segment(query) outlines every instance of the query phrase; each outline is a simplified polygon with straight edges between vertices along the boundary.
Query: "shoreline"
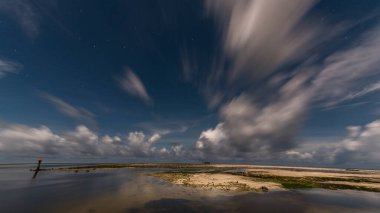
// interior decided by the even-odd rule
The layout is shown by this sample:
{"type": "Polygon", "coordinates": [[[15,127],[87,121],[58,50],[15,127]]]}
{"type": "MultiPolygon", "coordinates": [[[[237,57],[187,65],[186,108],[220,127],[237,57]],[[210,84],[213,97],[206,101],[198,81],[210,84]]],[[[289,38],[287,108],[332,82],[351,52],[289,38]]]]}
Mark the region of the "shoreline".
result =
{"type": "Polygon", "coordinates": [[[141,173],[178,185],[203,189],[242,192],[250,191],[263,192],[278,190],[287,190],[296,189],[317,188],[335,190],[354,190],[376,192],[380,192],[380,171],[373,169],[357,169],[306,167],[277,166],[230,164],[187,164],[165,163],[130,163],[128,164],[102,164],[72,167],[66,167],[42,169],[40,171],[62,171],[79,173],[83,171],[88,172],[99,170],[104,170],[128,168],[145,169],[164,169],[156,171],[143,171],[141,173]]]}

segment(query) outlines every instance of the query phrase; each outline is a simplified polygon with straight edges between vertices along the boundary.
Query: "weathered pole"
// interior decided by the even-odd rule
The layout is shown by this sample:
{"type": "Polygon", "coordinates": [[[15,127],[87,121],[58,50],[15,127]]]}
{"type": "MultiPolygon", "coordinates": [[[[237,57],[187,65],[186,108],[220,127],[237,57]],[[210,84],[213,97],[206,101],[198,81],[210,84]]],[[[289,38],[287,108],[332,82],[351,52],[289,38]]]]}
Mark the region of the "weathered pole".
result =
{"type": "Polygon", "coordinates": [[[35,179],[37,175],[40,170],[40,166],[42,161],[42,159],[40,156],[38,159],[37,169],[36,167],[35,172],[33,176],[33,179],[35,179]]]}

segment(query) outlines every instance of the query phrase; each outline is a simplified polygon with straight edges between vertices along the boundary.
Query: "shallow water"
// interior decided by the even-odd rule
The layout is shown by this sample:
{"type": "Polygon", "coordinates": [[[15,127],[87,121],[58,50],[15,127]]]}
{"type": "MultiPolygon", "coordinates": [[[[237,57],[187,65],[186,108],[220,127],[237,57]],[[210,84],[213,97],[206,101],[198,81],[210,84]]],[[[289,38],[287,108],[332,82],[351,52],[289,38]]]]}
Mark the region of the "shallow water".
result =
{"type": "MultiPolygon", "coordinates": [[[[103,170],[87,172],[83,171],[76,173],[72,172],[54,171],[40,172],[36,179],[32,179],[33,173],[28,170],[36,165],[1,165],[0,170],[0,212],[380,212],[380,193],[364,192],[345,190],[334,191],[315,189],[271,192],[267,193],[237,193],[213,191],[177,186],[140,173],[141,169],[128,168],[115,170],[103,170]]],[[[64,165],[49,165],[53,166],[66,166],[64,165]]]]}

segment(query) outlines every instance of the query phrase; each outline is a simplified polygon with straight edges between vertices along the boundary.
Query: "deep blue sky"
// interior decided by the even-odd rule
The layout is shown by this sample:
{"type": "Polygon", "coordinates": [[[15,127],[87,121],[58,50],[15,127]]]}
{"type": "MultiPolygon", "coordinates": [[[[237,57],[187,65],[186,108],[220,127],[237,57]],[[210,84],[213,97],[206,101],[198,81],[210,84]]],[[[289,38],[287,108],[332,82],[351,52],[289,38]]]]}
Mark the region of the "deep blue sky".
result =
{"type": "Polygon", "coordinates": [[[48,8],[44,3],[38,2],[45,10],[52,10],[49,15],[42,12],[37,35],[27,36],[21,26],[5,13],[1,17],[1,55],[10,59],[16,60],[24,66],[18,74],[8,76],[1,81],[2,119],[6,121],[35,125],[43,124],[58,130],[66,130],[76,125],[75,121],[61,114],[45,100],[37,96],[40,90],[58,97],[74,106],[82,106],[95,114],[100,131],[107,133],[121,132],[137,129],[138,123],[162,120],[177,122],[192,122],[210,114],[205,103],[191,84],[185,83],[182,76],[180,53],[183,42],[196,38],[198,45],[208,45],[211,35],[201,36],[208,31],[197,24],[207,25],[201,21],[202,15],[199,4],[167,2],[163,6],[160,2],[144,3],[140,1],[130,2],[116,1],[108,2],[100,1],[58,2],[57,8],[48,8]],[[125,65],[130,67],[140,78],[154,102],[153,106],[147,106],[139,100],[126,94],[114,80],[123,74],[125,65]],[[194,11],[186,12],[189,7],[194,7],[194,11]]]}
{"type": "MultiPolygon", "coordinates": [[[[285,159],[294,164],[339,164],[356,165],[358,160],[363,160],[362,154],[368,147],[380,150],[373,138],[351,138],[346,128],[350,126],[361,126],[361,133],[366,133],[365,125],[375,122],[379,115],[378,85],[380,60],[374,54],[380,52],[378,48],[380,2],[375,0],[355,1],[290,1],[284,5],[275,1],[243,1],[239,2],[182,0],[148,1],[84,1],[0,0],[0,151],[11,157],[33,157],[37,155],[83,157],[76,153],[48,149],[50,139],[36,140],[43,126],[68,141],[81,144],[79,124],[97,136],[95,145],[101,143],[104,135],[120,137],[128,153],[89,151],[85,156],[121,157],[127,159],[142,157],[161,159],[158,149],[183,144],[184,154],[175,154],[175,159],[212,159],[270,163],[285,159]],[[149,148],[133,152],[127,135],[140,132],[146,137],[138,143],[146,143],[149,148]],[[333,160],[322,162],[318,150],[330,149],[333,160]],[[369,145],[365,148],[351,147],[350,139],[369,145]],[[146,141],[156,133],[161,137],[150,144],[146,141]],[[294,85],[295,89],[283,95],[286,85],[294,85]],[[25,148],[24,141],[31,141],[37,148],[25,148]],[[218,132],[217,124],[224,123],[222,133],[218,132]],[[208,129],[212,135],[200,135],[208,129]],[[304,75],[301,85],[295,82],[304,75]],[[27,134],[21,138],[17,131],[27,134]],[[322,144],[336,144],[332,148],[322,144]],[[273,157],[259,157],[270,153],[273,157]],[[294,104],[287,101],[295,97],[294,104]],[[355,60],[353,65],[344,62],[355,60]]],[[[375,154],[364,161],[373,162],[380,157],[375,154]]],[[[171,160],[172,153],[163,158],[171,160]]]]}

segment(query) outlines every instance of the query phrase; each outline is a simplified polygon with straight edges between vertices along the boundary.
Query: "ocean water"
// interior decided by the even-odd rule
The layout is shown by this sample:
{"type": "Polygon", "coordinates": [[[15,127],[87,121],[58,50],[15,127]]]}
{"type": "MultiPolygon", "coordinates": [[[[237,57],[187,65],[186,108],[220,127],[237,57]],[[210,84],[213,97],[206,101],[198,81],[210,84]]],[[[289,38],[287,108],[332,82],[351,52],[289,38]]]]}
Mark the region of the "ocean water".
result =
{"type": "MultiPolygon", "coordinates": [[[[17,165],[0,165],[0,212],[4,213],[11,212],[380,212],[380,193],[345,190],[324,190],[318,189],[282,191],[262,193],[249,192],[245,193],[220,192],[179,186],[143,174],[140,172],[148,169],[139,169],[129,168],[113,170],[99,170],[87,172],[81,171],[77,173],[64,171],[41,171],[36,178],[32,180],[33,172],[28,171],[36,166],[31,164],[21,164],[17,165]]],[[[43,165],[46,166],[67,166],[66,165],[43,165]]]]}

